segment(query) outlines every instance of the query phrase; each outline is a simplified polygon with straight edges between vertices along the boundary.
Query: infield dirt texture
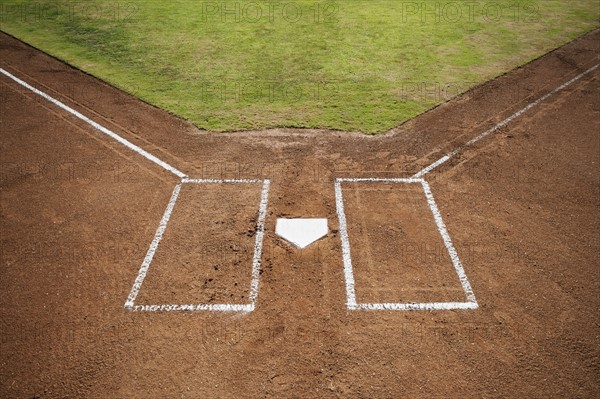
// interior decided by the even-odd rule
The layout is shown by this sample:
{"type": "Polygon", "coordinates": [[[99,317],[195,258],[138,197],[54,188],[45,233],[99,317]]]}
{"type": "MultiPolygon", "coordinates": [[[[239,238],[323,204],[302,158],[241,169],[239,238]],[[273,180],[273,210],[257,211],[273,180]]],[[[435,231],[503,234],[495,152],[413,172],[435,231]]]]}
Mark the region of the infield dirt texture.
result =
{"type": "Polygon", "coordinates": [[[377,398],[594,398],[600,396],[599,368],[600,140],[599,53],[600,31],[595,31],[527,65],[475,89],[383,135],[370,137],[355,133],[287,129],[211,134],[135,99],[4,34],[0,34],[0,67],[192,178],[208,180],[252,180],[258,183],[184,183],[134,304],[138,305],[251,303],[251,282],[258,281],[253,311],[168,311],[158,308],[124,307],[180,178],[9,77],[0,74],[1,140],[0,396],[4,398],[377,398]],[[348,306],[348,277],[343,234],[349,243],[357,303],[423,303],[468,301],[448,247],[420,185],[372,181],[342,182],[345,226],[341,226],[335,183],[340,178],[408,178],[525,108],[510,121],[424,175],[475,297],[478,308],[454,310],[351,310],[348,306]],[[279,218],[328,218],[329,235],[304,250],[298,250],[273,234],[279,218]],[[262,230],[260,210],[266,179],[270,182],[262,230]],[[259,263],[253,263],[260,240],[259,263]]]}

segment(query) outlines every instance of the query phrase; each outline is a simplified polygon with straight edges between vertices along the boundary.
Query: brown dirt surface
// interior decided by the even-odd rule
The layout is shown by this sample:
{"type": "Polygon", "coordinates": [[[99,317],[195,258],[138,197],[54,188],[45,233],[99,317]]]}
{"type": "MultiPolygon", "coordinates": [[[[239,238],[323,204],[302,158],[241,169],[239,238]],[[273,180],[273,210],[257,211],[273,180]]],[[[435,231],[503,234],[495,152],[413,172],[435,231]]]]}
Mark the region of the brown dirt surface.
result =
{"type": "MultiPolygon", "coordinates": [[[[527,65],[475,89],[381,136],[369,137],[356,133],[287,129],[219,134],[200,131],[186,122],[146,104],[7,35],[0,33],[0,66],[196,179],[271,179],[258,298],[254,312],[136,312],[123,308],[178,178],[7,77],[0,74],[0,206],[0,396],[4,398],[377,398],[594,398],[600,396],[599,336],[600,194],[600,70],[593,71],[425,176],[479,303],[477,310],[396,311],[348,310],[334,180],[343,177],[406,178],[598,62],[600,31],[595,31],[527,65]],[[278,217],[327,217],[330,233],[302,251],[274,235],[278,217]]],[[[138,303],[242,303],[247,299],[261,185],[184,185],[138,298],[138,303]]],[[[358,302],[463,301],[464,294],[419,185],[347,182],[343,188],[358,302]]]]}

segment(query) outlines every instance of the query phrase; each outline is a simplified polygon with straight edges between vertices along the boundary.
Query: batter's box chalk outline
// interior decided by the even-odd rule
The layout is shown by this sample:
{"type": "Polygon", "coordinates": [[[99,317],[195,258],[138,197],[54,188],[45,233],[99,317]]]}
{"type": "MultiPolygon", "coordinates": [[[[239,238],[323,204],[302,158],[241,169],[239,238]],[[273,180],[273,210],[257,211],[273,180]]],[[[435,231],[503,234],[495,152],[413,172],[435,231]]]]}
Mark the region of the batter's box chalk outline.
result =
{"type": "Polygon", "coordinates": [[[260,269],[265,227],[265,222],[270,184],[270,180],[220,180],[183,178],[180,183],[176,185],[145,257],[124,307],[129,310],[138,311],[210,311],[233,312],[252,312],[255,308],[259,290],[260,269]],[[252,267],[252,274],[249,292],[249,303],[243,304],[174,304],[140,305],[135,304],[135,300],[141,288],[143,282],[147,274],[155,253],[161,241],[166,229],[183,184],[259,184],[262,183],[262,189],[259,207],[252,267]]]}
{"type": "Polygon", "coordinates": [[[337,178],[334,184],[337,213],[341,239],[347,302],[347,309],[352,310],[455,310],[478,309],[478,304],[462,264],[454,247],[433,196],[429,185],[424,179],[418,178],[399,179],[389,178],[337,178]],[[348,234],[346,217],[344,209],[342,186],[344,182],[390,183],[407,184],[418,184],[422,186],[425,197],[434,218],[436,225],[445,245],[466,296],[467,302],[442,302],[420,303],[357,303],[356,299],[355,284],[351,255],[350,243],[348,234]]]}

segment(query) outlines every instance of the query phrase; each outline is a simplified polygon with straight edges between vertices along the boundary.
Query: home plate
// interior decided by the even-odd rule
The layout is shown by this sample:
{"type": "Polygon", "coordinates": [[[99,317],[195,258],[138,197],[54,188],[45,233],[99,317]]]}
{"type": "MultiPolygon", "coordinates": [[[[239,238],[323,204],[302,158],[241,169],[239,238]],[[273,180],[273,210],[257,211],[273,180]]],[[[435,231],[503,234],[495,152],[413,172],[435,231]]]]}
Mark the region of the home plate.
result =
{"type": "Polygon", "coordinates": [[[327,219],[307,219],[303,218],[293,219],[286,219],[278,218],[276,225],[276,234],[295,245],[299,248],[302,249],[326,235],[328,231],[327,219]]]}

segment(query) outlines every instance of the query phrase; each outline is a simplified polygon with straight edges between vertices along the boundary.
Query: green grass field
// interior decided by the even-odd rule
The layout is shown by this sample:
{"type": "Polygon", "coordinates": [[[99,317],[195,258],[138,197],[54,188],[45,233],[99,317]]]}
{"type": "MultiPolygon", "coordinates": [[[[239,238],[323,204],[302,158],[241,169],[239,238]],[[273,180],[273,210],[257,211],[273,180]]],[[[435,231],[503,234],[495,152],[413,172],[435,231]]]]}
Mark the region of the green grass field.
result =
{"type": "Polygon", "coordinates": [[[148,102],[185,118],[204,129],[220,131],[277,127],[307,127],[362,131],[368,133],[383,132],[472,87],[525,63],[599,26],[599,0],[463,1],[341,0],[337,1],[285,0],[278,1],[138,1],[90,0],[82,2],[40,1],[2,1],[1,29],[148,102]]]}

